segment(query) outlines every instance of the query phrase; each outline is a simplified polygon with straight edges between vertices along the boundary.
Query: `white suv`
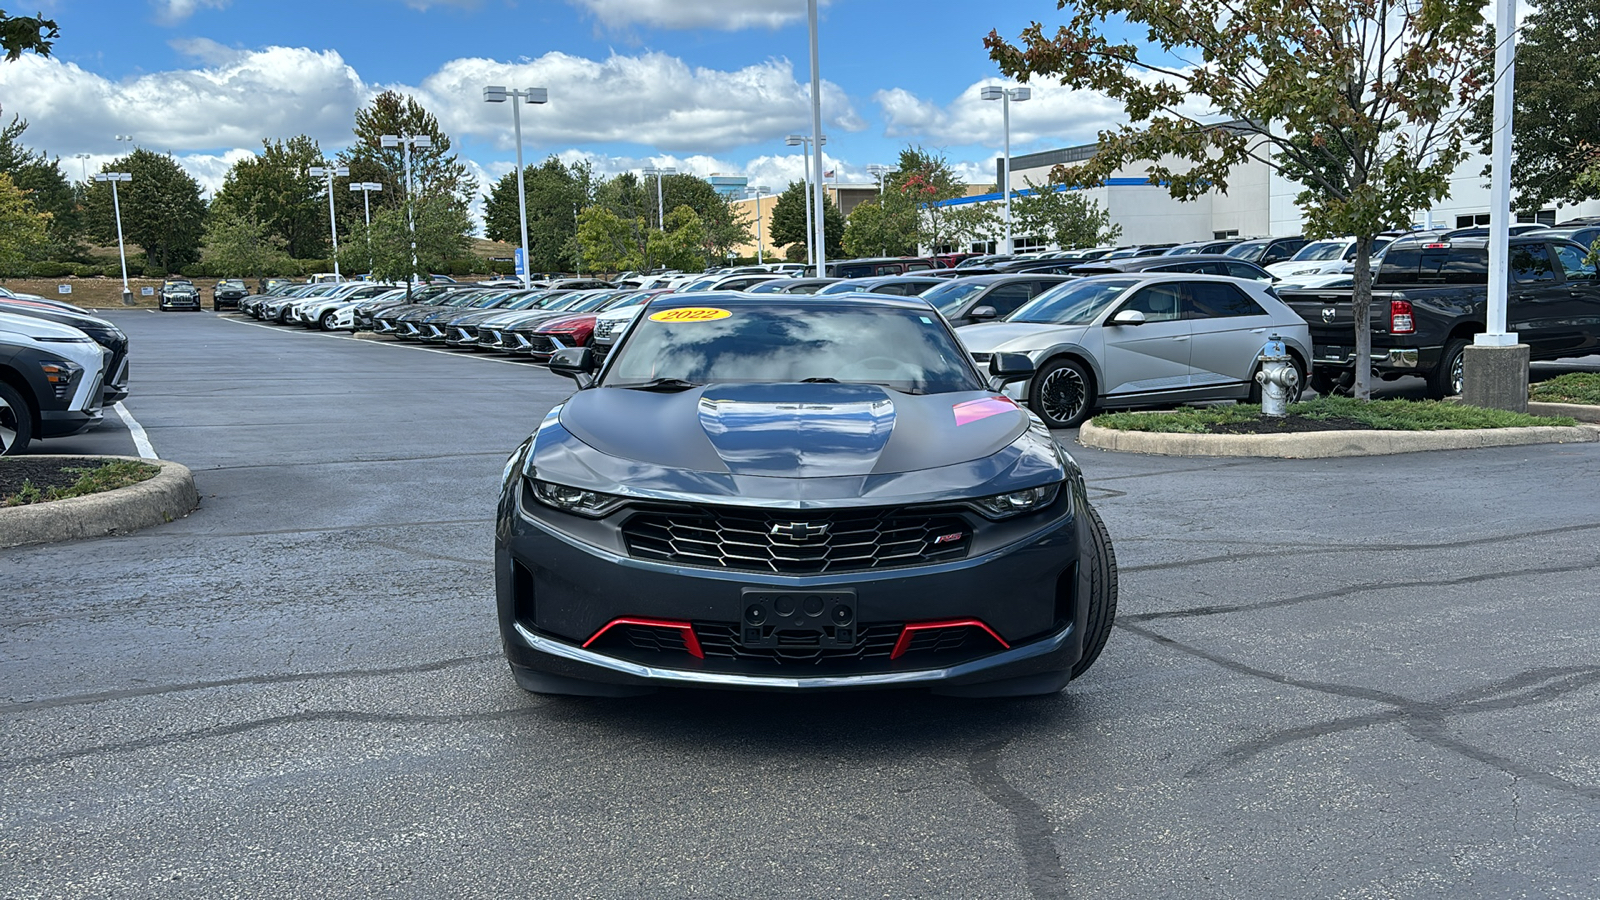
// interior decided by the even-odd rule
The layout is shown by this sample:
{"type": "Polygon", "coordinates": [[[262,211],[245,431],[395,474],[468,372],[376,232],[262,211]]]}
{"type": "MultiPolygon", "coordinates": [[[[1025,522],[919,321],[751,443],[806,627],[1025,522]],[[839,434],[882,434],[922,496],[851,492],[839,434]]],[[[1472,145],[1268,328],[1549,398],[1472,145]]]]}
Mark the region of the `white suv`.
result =
{"type": "Polygon", "coordinates": [[[86,430],[102,421],[103,383],[112,353],[76,328],[36,318],[0,313],[0,454],[22,453],[32,439],[67,436],[86,430]]]}

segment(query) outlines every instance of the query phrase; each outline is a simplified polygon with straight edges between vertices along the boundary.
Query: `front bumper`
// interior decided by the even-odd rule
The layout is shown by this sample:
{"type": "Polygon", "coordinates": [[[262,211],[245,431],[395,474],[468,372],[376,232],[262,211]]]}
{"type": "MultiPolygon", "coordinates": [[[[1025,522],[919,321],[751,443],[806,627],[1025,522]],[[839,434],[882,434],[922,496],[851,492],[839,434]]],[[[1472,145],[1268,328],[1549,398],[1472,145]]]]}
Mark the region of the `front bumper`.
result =
{"type": "Polygon", "coordinates": [[[821,575],[797,576],[683,565],[636,558],[577,539],[528,514],[516,500],[504,501],[496,541],[497,600],[505,652],[513,666],[559,679],[625,688],[664,685],[777,690],[825,690],[943,685],[961,687],[1035,676],[1064,675],[1081,657],[1083,624],[1079,521],[1067,503],[1010,544],[953,561],[821,575]],[[749,591],[851,591],[858,610],[862,651],[797,659],[745,651],[737,635],[749,591]],[[693,629],[705,651],[698,657],[679,645],[655,648],[605,638],[613,622],[630,618],[673,621],[693,629]],[[898,658],[867,648],[869,632],[894,643],[928,623],[981,621],[992,637],[972,629],[952,647],[909,652],[898,658]]]}

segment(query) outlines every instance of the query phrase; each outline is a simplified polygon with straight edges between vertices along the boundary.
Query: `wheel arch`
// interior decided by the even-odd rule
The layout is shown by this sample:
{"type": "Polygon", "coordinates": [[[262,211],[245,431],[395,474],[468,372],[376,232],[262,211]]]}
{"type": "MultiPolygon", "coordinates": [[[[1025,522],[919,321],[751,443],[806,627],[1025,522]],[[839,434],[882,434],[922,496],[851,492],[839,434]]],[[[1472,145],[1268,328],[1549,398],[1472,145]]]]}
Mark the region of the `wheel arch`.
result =
{"type": "Polygon", "coordinates": [[[35,390],[22,373],[7,362],[0,362],[0,383],[4,383],[18,392],[28,403],[32,428],[35,434],[39,433],[41,422],[38,398],[35,394],[35,390]]]}

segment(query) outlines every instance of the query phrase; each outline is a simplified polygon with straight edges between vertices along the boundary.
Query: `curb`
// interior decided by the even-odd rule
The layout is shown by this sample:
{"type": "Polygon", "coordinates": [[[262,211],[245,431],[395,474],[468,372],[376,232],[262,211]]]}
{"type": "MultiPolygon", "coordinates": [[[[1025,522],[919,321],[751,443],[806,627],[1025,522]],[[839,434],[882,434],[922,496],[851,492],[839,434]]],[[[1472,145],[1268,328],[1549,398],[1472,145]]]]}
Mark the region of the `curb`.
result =
{"type": "Polygon", "coordinates": [[[127,487],[82,497],[0,509],[0,548],[42,543],[53,543],[129,532],[172,521],[187,514],[199,505],[199,498],[190,469],[175,462],[117,456],[58,456],[32,458],[134,460],[158,465],[162,470],[150,479],[127,487]]]}
{"type": "Polygon", "coordinates": [[[1600,423],[1600,406],[1563,403],[1529,401],[1528,406],[1528,412],[1533,415],[1544,416],[1567,416],[1586,423],[1600,423]]]}
{"type": "Polygon", "coordinates": [[[1553,426],[1435,431],[1352,430],[1273,435],[1220,435],[1123,431],[1097,427],[1090,422],[1081,427],[1078,440],[1083,446],[1107,450],[1169,456],[1254,457],[1309,459],[1381,455],[1440,450],[1452,450],[1554,443],[1579,443],[1600,441],[1600,429],[1591,426],[1561,427],[1553,426]]]}
{"type": "Polygon", "coordinates": [[[377,333],[362,331],[364,332],[353,332],[351,335],[352,339],[371,341],[383,341],[387,340],[387,336],[378,335],[377,333]]]}

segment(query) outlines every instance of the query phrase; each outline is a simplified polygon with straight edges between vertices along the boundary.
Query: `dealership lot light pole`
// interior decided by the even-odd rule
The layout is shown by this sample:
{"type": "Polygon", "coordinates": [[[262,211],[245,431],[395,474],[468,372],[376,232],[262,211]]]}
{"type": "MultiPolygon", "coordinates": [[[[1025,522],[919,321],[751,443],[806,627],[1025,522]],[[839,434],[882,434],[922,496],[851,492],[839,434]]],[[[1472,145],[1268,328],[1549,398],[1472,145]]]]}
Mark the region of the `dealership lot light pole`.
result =
{"type": "Polygon", "coordinates": [[[369,251],[369,276],[372,265],[370,230],[371,223],[370,212],[370,192],[381,192],[383,188],[382,183],[374,182],[351,182],[348,189],[353,192],[361,192],[363,196],[364,210],[364,219],[367,231],[366,240],[369,251]]]}
{"type": "Polygon", "coordinates": [[[94,181],[110,182],[113,193],[114,210],[123,285],[123,305],[133,305],[133,300],[128,281],[123,233],[120,217],[120,203],[117,185],[122,182],[130,182],[132,178],[131,173],[115,172],[105,172],[94,175],[94,181]]]}
{"type": "Polygon", "coordinates": [[[891,171],[889,167],[879,164],[872,164],[867,167],[867,172],[877,180],[879,188],[880,196],[884,193],[884,178],[887,173],[891,171]]]}
{"type": "Polygon", "coordinates": [[[677,169],[670,167],[662,168],[648,167],[641,171],[648,177],[653,176],[657,180],[658,226],[664,232],[664,213],[662,179],[666,175],[677,174],[677,169]]]}
{"type": "Polygon", "coordinates": [[[380,135],[380,145],[385,148],[404,147],[404,168],[406,187],[406,205],[412,267],[411,276],[407,284],[407,296],[409,301],[411,286],[417,279],[417,262],[411,157],[413,148],[425,149],[434,146],[431,137],[426,135],[380,135]]]}
{"type": "Polygon", "coordinates": [[[525,195],[521,131],[520,126],[520,103],[541,104],[548,102],[547,88],[513,89],[509,90],[503,86],[488,86],[483,89],[485,102],[504,103],[509,96],[512,100],[516,149],[517,187],[519,207],[521,247],[522,261],[521,270],[523,289],[531,288],[531,263],[529,247],[525,195]]]}
{"type": "MultiPolygon", "coordinates": [[[[813,224],[813,212],[810,146],[811,137],[792,133],[786,139],[787,146],[803,146],[804,188],[806,223],[807,265],[816,265],[815,246],[815,230],[813,224]]],[[[817,170],[820,176],[821,169],[819,160],[817,170]]],[[[825,135],[821,143],[826,144],[825,135]]]]}
{"type": "Polygon", "coordinates": [[[349,177],[349,167],[343,166],[311,167],[308,171],[312,177],[324,179],[327,192],[330,218],[330,225],[332,236],[334,272],[336,282],[343,280],[340,273],[337,228],[335,212],[333,180],[337,177],[349,177]]]}
{"type": "Polygon", "coordinates": [[[1011,159],[1009,133],[1009,107],[1011,102],[1027,101],[1031,96],[1031,89],[1027,87],[1020,87],[1008,89],[992,86],[982,88],[980,94],[982,100],[998,100],[1002,101],[1004,145],[1004,175],[1000,186],[1004,197],[1004,211],[1005,241],[1002,253],[1009,254],[1013,252],[1013,241],[1011,203],[1011,159]]]}
{"type": "Polygon", "coordinates": [[[764,265],[764,254],[762,234],[761,198],[770,191],[770,187],[765,185],[758,185],[746,189],[747,196],[753,194],[756,202],[756,243],[758,254],[758,265],[764,265]]]}
{"type": "Polygon", "coordinates": [[[822,133],[821,88],[819,56],[818,0],[808,0],[808,19],[811,86],[812,150],[815,156],[815,170],[817,177],[814,218],[816,252],[815,257],[816,273],[818,277],[825,277],[826,250],[825,245],[825,196],[822,182],[824,170],[823,146],[827,139],[822,133]]]}

